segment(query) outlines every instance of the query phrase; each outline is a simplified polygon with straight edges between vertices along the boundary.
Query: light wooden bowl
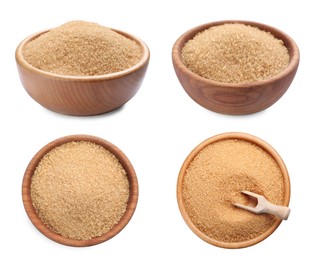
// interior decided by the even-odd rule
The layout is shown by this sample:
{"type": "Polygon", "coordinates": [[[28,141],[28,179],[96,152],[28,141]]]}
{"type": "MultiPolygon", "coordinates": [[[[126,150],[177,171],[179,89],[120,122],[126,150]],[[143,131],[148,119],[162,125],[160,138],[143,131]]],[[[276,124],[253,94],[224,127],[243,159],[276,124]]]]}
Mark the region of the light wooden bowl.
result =
{"type": "Polygon", "coordinates": [[[36,228],[44,235],[54,241],[64,245],[79,247],[90,246],[98,244],[106,241],[118,234],[128,223],[132,217],[136,208],[138,199],[138,184],[135,171],[132,165],[126,156],[121,150],[111,143],[98,137],[87,135],[70,135],[55,140],[49,143],[37,152],[30,162],[25,172],[22,184],[22,197],[25,210],[29,218],[36,228]],[[88,141],[102,146],[116,156],[119,161],[122,165],[126,172],[129,183],[130,194],[126,211],[118,223],[109,231],[101,236],[93,238],[89,240],[75,240],[64,237],[54,232],[43,223],[37,214],[33,206],[30,193],[31,179],[37,166],[45,154],[56,147],[71,141],[88,141]]]}
{"type": "Polygon", "coordinates": [[[237,139],[246,141],[256,145],[261,148],[265,151],[275,160],[279,167],[281,171],[283,177],[284,185],[284,195],[283,206],[288,206],[290,199],[290,181],[287,169],[282,159],[274,148],[273,148],[267,143],[259,138],[246,133],[232,132],[217,135],[207,139],[194,148],[190,154],[186,158],[180,170],[177,183],[177,198],[179,209],[184,220],[191,230],[199,237],[206,242],[218,247],[235,249],[236,248],[242,248],[251,246],[256,244],[262,241],[272,234],[277,228],[281,224],[282,220],[277,218],[272,226],[265,232],[261,235],[253,239],[241,242],[231,243],[216,240],[208,236],[200,231],[193,223],[189,217],[188,213],[185,208],[182,196],[182,187],[185,174],[187,169],[189,165],[200,151],[206,147],[214,143],[222,140],[233,139],[237,139]]]}
{"type": "Polygon", "coordinates": [[[28,94],[36,101],[44,107],[55,112],[68,115],[85,116],[102,114],[119,108],[135,96],[141,85],[147,69],[150,55],[149,50],[145,43],[140,39],[127,33],[117,30],[113,30],[138,43],[142,50],[142,58],[137,64],[130,68],[122,71],[110,74],[95,76],[68,76],[60,75],[40,70],[30,65],[23,57],[23,49],[25,45],[47,31],[37,33],[28,37],[21,42],[17,48],[15,56],[18,70],[21,82],[28,94]]]}
{"type": "Polygon", "coordinates": [[[254,113],[268,108],[281,98],[290,86],[297,71],[300,56],[298,48],[293,39],[283,32],[277,29],[267,25],[250,21],[230,20],[220,21],[204,24],[191,29],[179,37],[175,43],[172,50],[172,59],[174,68],[177,76],[181,84],[189,96],[197,103],[207,109],[218,113],[234,115],[241,115],[254,113]],[[220,25],[226,23],[240,23],[252,26],[271,33],[277,38],[282,40],[289,51],[290,57],[290,62],[286,69],[280,73],[268,79],[249,83],[224,83],[204,78],[194,73],[187,68],[182,61],[181,51],[185,44],[198,33],[207,29],[213,26],[220,25]]]}

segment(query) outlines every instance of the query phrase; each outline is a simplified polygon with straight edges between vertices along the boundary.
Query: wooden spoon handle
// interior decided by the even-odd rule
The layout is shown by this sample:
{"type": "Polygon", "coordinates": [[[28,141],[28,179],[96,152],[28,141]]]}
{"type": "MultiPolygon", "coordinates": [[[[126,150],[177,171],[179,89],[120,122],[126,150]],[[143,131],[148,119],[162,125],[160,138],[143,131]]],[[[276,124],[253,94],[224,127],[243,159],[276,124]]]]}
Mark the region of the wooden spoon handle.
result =
{"type": "Polygon", "coordinates": [[[281,219],[286,220],[288,219],[290,212],[291,211],[289,207],[282,206],[276,205],[273,204],[269,202],[264,212],[267,213],[274,215],[281,219]]]}

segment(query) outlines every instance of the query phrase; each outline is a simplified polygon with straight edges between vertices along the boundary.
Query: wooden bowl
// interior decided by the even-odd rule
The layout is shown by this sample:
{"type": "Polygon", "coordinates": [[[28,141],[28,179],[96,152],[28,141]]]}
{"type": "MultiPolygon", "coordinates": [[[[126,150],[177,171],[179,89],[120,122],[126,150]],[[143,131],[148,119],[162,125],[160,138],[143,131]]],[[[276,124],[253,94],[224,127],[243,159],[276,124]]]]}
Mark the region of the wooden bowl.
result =
{"type": "Polygon", "coordinates": [[[124,153],[111,143],[103,139],[94,136],[84,135],[72,135],[70,136],[66,136],[55,140],[49,143],[37,152],[30,162],[25,172],[22,184],[22,197],[25,210],[29,218],[36,228],[44,235],[54,241],[64,245],[79,247],[90,246],[98,244],[106,241],[118,234],[129,222],[135,211],[138,199],[138,184],[135,171],[132,165],[124,153]],[[64,237],[54,232],[44,224],[37,214],[33,206],[30,191],[31,179],[37,166],[45,154],[56,147],[72,141],[88,141],[102,146],[116,156],[126,172],[129,183],[129,197],[126,211],[118,223],[112,229],[100,236],[87,240],[75,240],[64,237]]]}
{"type": "Polygon", "coordinates": [[[132,35],[118,30],[113,30],[138,43],[142,50],[142,57],[138,63],[131,68],[118,72],[110,74],[95,76],[65,76],[52,73],[37,69],[28,63],[23,56],[23,49],[25,45],[47,31],[40,32],[30,36],[23,40],[16,49],[16,58],[17,66],[21,82],[28,94],[36,101],[44,107],[55,112],[68,115],[85,116],[102,114],[116,109],[120,107],[130,100],[138,91],[144,78],[148,66],[150,53],[148,48],[142,40],[132,35]]]}
{"type": "Polygon", "coordinates": [[[296,73],[298,66],[300,57],[298,48],[293,39],[283,32],[270,26],[264,24],[248,21],[225,20],[227,21],[220,21],[204,24],[191,29],[178,38],[173,47],[172,52],[172,59],[175,72],[181,84],[189,96],[197,103],[207,109],[218,113],[234,115],[241,115],[254,113],[265,109],[271,106],[282,97],[289,87],[296,73]],[[280,73],[270,78],[259,81],[248,83],[224,83],[204,78],[194,73],[187,68],[182,61],[181,51],[185,44],[198,33],[214,26],[220,25],[226,23],[240,23],[252,26],[271,33],[277,38],[282,40],[289,51],[290,57],[290,62],[286,69],[280,73]]]}
{"type": "Polygon", "coordinates": [[[269,154],[276,162],[282,174],[284,185],[284,193],[283,206],[288,206],[290,199],[290,181],[287,169],[283,161],[277,152],[267,143],[259,138],[245,133],[232,132],[228,133],[225,133],[214,136],[204,141],[197,146],[192,151],[187,157],[182,166],[178,177],[177,186],[177,198],[179,209],[184,220],[191,230],[199,237],[206,242],[218,247],[227,248],[242,248],[251,246],[256,244],[262,241],[272,234],[277,228],[281,223],[282,219],[276,218],[274,224],[265,232],[261,235],[252,239],[246,241],[230,243],[216,240],[208,236],[199,230],[194,224],[191,220],[185,208],[184,201],[183,203],[182,189],[184,177],[188,168],[190,164],[201,150],[210,145],[214,143],[222,140],[233,139],[237,139],[246,141],[251,143],[261,148],[269,154]]]}

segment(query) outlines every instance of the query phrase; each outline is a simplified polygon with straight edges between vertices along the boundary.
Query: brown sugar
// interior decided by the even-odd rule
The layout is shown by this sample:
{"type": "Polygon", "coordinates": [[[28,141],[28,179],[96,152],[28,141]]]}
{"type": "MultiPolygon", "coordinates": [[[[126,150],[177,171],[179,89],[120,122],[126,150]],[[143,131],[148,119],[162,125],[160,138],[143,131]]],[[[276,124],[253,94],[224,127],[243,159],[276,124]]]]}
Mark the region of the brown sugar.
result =
{"type": "Polygon", "coordinates": [[[86,76],[102,75],[122,71],[133,66],[138,63],[142,55],[140,46],[135,42],[116,32],[99,24],[82,21],[72,21],[53,29],[41,35],[27,44],[23,51],[23,55],[26,61],[34,67],[45,71],[63,75],[86,76]]]}
{"type": "Polygon", "coordinates": [[[32,202],[35,209],[42,222],[55,232],[67,238],[79,240],[86,240],[100,236],[112,229],[119,221],[125,212],[127,206],[129,195],[129,183],[124,169],[115,156],[100,145],[84,141],[66,143],[53,149],[42,158],[33,175],[30,189],[32,202]]]}
{"type": "Polygon", "coordinates": [[[279,73],[288,66],[290,58],[289,53],[282,40],[276,38],[270,33],[248,25],[233,23],[235,24],[225,24],[211,27],[199,33],[192,39],[188,41],[182,49],[182,59],[184,64],[193,72],[205,78],[226,83],[237,83],[259,81],[273,76],[279,73]]]}
{"type": "Polygon", "coordinates": [[[247,204],[247,198],[240,192],[244,190],[251,191],[265,196],[267,199],[275,204],[282,205],[284,197],[284,183],[282,174],[278,165],[270,155],[261,148],[247,141],[235,139],[226,139],[211,144],[202,149],[195,157],[186,170],[183,180],[182,193],[183,204],[190,219],[197,229],[209,237],[218,241],[230,243],[247,241],[259,236],[272,227],[276,219],[272,216],[267,214],[262,214],[258,215],[235,207],[233,203],[247,204]]]}

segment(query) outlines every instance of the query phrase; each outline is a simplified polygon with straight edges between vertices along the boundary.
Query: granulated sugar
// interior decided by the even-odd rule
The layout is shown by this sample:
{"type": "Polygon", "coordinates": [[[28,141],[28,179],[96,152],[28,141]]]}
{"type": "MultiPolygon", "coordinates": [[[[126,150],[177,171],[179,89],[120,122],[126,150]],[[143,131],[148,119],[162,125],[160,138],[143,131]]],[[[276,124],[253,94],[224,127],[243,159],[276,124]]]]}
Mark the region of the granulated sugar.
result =
{"type": "Polygon", "coordinates": [[[50,229],[59,234],[70,239],[85,240],[100,236],[113,228],[119,221],[125,212],[129,196],[129,183],[124,169],[115,156],[101,146],[93,143],[83,141],[66,143],[53,149],[42,158],[32,177],[31,186],[31,198],[35,209],[40,218],[50,229]]]}
{"type": "Polygon", "coordinates": [[[182,59],[184,64],[193,72],[205,78],[221,82],[230,83],[236,83],[257,81],[272,77],[282,71],[288,66],[290,57],[288,50],[284,45],[283,41],[276,38],[271,34],[254,27],[242,24],[225,24],[211,27],[199,33],[192,39],[187,42],[182,50],[182,59]]]}
{"type": "Polygon", "coordinates": [[[183,181],[182,192],[183,203],[187,213],[195,226],[206,235],[216,240],[229,243],[246,241],[259,236],[272,227],[276,219],[272,215],[264,214],[259,215],[234,207],[233,203],[247,204],[248,199],[240,192],[244,190],[251,191],[265,196],[271,202],[278,205],[282,205],[284,197],[284,186],[283,177],[278,165],[270,155],[259,147],[247,141],[234,139],[226,139],[209,145],[199,152],[187,168],[183,181]]]}
{"type": "Polygon", "coordinates": [[[28,43],[24,48],[23,53],[25,60],[33,66],[41,70],[63,75],[85,76],[102,75],[122,71],[133,66],[138,63],[141,57],[141,48],[137,43],[110,29],[97,24],[83,21],[72,21],[55,28],[45,33],[28,43]]]}

